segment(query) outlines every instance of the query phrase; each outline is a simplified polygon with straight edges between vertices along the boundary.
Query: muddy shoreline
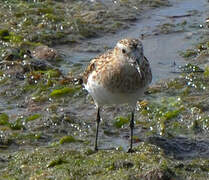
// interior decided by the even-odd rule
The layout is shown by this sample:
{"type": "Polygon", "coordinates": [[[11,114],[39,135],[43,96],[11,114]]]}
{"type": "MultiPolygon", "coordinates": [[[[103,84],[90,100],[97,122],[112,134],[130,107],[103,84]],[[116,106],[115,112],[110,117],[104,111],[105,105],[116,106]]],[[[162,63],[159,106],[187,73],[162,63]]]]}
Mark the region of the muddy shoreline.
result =
{"type": "Polygon", "coordinates": [[[209,78],[208,58],[209,54],[208,25],[205,21],[207,17],[208,2],[201,0],[202,4],[195,1],[184,0],[180,1],[172,0],[169,4],[166,0],[117,1],[110,10],[109,16],[104,15],[102,9],[114,2],[96,2],[72,1],[70,5],[65,2],[47,1],[29,2],[14,0],[13,5],[6,1],[1,3],[0,12],[3,17],[7,18],[12,17],[8,25],[1,19],[0,24],[0,51],[1,55],[0,68],[0,179],[115,179],[209,179],[209,140],[208,82],[209,78]],[[136,125],[134,133],[134,148],[136,152],[132,154],[126,154],[129,138],[129,109],[124,105],[118,108],[114,107],[107,107],[103,110],[99,145],[100,151],[95,154],[92,150],[95,128],[95,112],[93,100],[83,89],[78,80],[89,60],[96,55],[114,46],[115,42],[122,37],[128,36],[137,37],[144,33],[145,54],[150,59],[155,78],[152,85],[148,90],[142,101],[137,104],[136,125]],[[64,12],[70,23],[61,18],[64,12]],[[116,14],[124,11],[128,6],[127,14],[116,14]],[[94,30],[99,31],[98,37],[94,37],[94,30]],[[138,7],[140,13],[145,12],[141,15],[135,13],[138,7]],[[8,12],[4,15],[5,8],[10,8],[8,12]],[[69,29],[70,25],[76,29],[69,29]],[[85,4],[85,9],[80,7],[85,4]],[[22,11],[27,7],[28,11],[22,11]],[[176,66],[172,66],[175,60],[176,66]],[[71,22],[73,16],[75,21],[71,22]],[[87,26],[89,22],[94,23],[87,26]],[[106,29],[101,29],[102,25],[106,29]]]}

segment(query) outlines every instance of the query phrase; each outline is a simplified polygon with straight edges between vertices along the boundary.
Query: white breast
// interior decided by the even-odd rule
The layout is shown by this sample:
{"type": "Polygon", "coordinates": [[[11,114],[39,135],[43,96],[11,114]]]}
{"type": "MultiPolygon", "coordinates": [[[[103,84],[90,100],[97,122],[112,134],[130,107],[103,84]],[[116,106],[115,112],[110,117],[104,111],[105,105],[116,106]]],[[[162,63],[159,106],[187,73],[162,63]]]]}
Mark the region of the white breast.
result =
{"type": "Polygon", "coordinates": [[[144,88],[139,89],[137,92],[133,93],[122,93],[112,92],[100,84],[94,79],[92,78],[94,74],[92,72],[88,78],[87,84],[84,85],[87,90],[89,93],[93,98],[97,106],[101,106],[111,104],[120,104],[127,103],[131,105],[131,106],[135,106],[136,102],[137,102],[138,98],[142,96],[144,92],[144,88]]]}

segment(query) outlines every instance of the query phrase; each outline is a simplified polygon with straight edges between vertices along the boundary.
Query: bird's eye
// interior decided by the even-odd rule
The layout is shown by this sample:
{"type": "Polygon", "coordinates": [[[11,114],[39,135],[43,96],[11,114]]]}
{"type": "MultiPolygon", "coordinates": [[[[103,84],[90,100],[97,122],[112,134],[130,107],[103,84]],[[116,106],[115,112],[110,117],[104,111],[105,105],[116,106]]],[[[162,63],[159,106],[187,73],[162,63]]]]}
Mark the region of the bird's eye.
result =
{"type": "Polygon", "coordinates": [[[124,49],[122,49],[122,53],[125,54],[126,52],[126,50],[124,49]]]}

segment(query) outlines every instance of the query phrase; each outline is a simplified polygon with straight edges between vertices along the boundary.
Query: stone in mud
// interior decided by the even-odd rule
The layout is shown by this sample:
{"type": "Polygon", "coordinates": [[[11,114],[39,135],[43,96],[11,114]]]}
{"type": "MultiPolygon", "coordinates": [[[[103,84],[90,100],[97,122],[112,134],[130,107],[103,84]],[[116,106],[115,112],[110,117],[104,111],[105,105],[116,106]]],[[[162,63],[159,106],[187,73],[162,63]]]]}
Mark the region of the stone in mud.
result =
{"type": "Polygon", "coordinates": [[[10,144],[15,144],[14,140],[12,140],[12,139],[8,137],[8,132],[5,131],[4,133],[1,133],[0,142],[0,149],[4,149],[9,147],[8,146],[12,145],[10,144]]]}
{"type": "Polygon", "coordinates": [[[198,158],[207,158],[209,153],[209,142],[204,140],[195,140],[187,138],[181,137],[165,138],[167,137],[159,137],[155,136],[157,137],[149,137],[147,141],[150,143],[155,145],[159,147],[163,150],[166,155],[173,156],[173,158],[177,159],[178,160],[182,160],[198,158]]]}
{"type": "Polygon", "coordinates": [[[25,72],[25,71],[24,67],[20,64],[14,64],[16,65],[7,66],[8,68],[6,72],[6,74],[8,74],[17,78],[18,79],[24,79],[23,75],[25,72]]]}
{"type": "Polygon", "coordinates": [[[163,170],[157,169],[153,169],[155,170],[152,170],[145,174],[140,177],[141,180],[175,180],[176,178],[175,179],[175,174],[169,169],[163,170]]]}
{"type": "Polygon", "coordinates": [[[13,48],[10,48],[6,49],[2,55],[2,59],[8,61],[14,61],[19,59],[19,53],[18,49],[13,48]]]}
{"type": "Polygon", "coordinates": [[[199,63],[204,64],[208,64],[209,62],[209,54],[205,52],[202,52],[201,54],[196,57],[196,61],[199,63]]]}
{"type": "Polygon", "coordinates": [[[32,52],[32,56],[36,59],[42,60],[46,60],[50,61],[55,60],[58,56],[58,52],[54,49],[44,45],[40,46],[39,46],[35,48],[32,52]]]}
{"type": "Polygon", "coordinates": [[[52,69],[52,66],[48,63],[44,61],[40,60],[36,60],[35,59],[31,60],[29,68],[30,68],[29,71],[32,69],[33,70],[45,70],[52,69]]]}
{"type": "Polygon", "coordinates": [[[125,168],[126,169],[131,168],[135,165],[131,162],[127,161],[120,160],[115,162],[114,161],[112,169],[113,169],[117,170],[115,169],[121,169],[125,168]]]}

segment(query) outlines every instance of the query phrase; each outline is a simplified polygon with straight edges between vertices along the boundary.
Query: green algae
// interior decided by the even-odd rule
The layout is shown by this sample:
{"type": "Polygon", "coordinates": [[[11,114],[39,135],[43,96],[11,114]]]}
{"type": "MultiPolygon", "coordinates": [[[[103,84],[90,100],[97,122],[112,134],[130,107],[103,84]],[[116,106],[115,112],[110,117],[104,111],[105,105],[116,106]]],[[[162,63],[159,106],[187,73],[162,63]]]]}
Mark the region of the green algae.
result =
{"type": "Polygon", "coordinates": [[[10,78],[6,77],[1,79],[0,80],[0,85],[2,85],[6,84],[9,79],[10,78]]]}
{"type": "MultiPolygon", "coordinates": [[[[8,167],[2,170],[2,177],[19,178],[31,177],[32,178],[45,178],[49,176],[56,178],[60,178],[97,179],[109,179],[107,178],[122,179],[137,178],[142,179],[149,176],[156,176],[160,174],[164,177],[173,178],[180,177],[185,178],[189,177],[193,178],[208,177],[207,172],[207,160],[203,158],[198,158],[194,157],[186,161],[182,160],[177,160],[167,156],[162,148],[148,143],[140,143],[140,145],[135,147],[136,153],[130,155],[122,151],[105,151],[99,150],[99,153],[90,152],[86,152],[83,147],[78,151],[72,151],[65,148],[64,144],[72,143],[77,144],[83,144],[78,140],[73,137],[64,135],[58,142],[50,145],[49,148],[39,148],[33,151],[16,152],[10,161],[8,167]],[[183,164],[182,169],[180,164],[183,164]]],[[[199,98],[198,103],[195,99],[191,101],[190,96],[195,94],[194,98],[201,93],[206,93],[205,89],[200,90],[187,84],[191,81],[186,77],[190,76],[195,84],[201,80],[207,90],[208,86],[207,82],[208,78],[202,73],[196,73],[192,72],[183,74],[181,78],[177,78],[162,84],[158,90],[152,93],[145,103],[141,103],[140,112],[141,116],[140,123],[136,117],[136,125],[145,124],[142,126],[148,128],[153,127],[152,134],[158,133],[166,137],[172,137],[176,135],[184,135],[193,133],[208,132],[209,123],[207,113],[204,109],[204,105],[200,106],[200,102],[204,102],[204,98],[199,98]],[[184,90],[186,85],[188,91],[185,97],[184,90]],[[200,110],[197,109],[197,105],[199,105],[200,110]],[[201,117],[197,122],[197,119],[200,115],[201,117]]],[[[36,139],[35,133],[19,137],[19,141],[30,139],[31,142],[41,140],[42,134],[36,139]]],[[[129,122],[128,118],[122,116],[117,118],[119,123],[119,129],[129,122]]],[[[30,121],[32,124],[40,118],[30,121]]],[[[58,108],[55,103],[54,113],[58,108]]],[[[135,136],[135,140],[138,141],[138,136],[135,136]]],[[[90,144],[84,144],[89,148],[90,144]]]]}
{"type": "Polygon", "coordinates": [[[2,177],[6,177],[13,178],[17,177],[26,178],[41,178],[45,179],[49,176],[55,178],[67,179],[71,178],[84,179],[107,179],[111,178],[116,179],[127,179],[134,178],[143,179],[150,176],[161,177],[165,177],[169,179],[189,178],[208,177],[207,173],[208,169],[208,160],[199,158],[185,162],[180,160],[176,161],[165,157],[163,151],[156,146],[143,143],[135,149],[137,153],[130,154],[119,151],[99,151],[98,153],[88,154],[78,151],[67,150],[58,148],[52,148],[46,149],[42,148],[38,148],[29,152],[21,151],[14,154],[12,159],[9,163],[7,168],[2,171],[2,177]]]}
{"type": "Polygon", "coordinates": [[[190,73],[195,72],[204,72],[204,70],[197,65],[189,63],[187,64],[182,67],[181,68],[182,72],[190,73]]]}
{"type": "Polygon", "coordinates": [[[160,25],[159,29],[160,27],[160,33],[167,34],[172,32],[175,26],[174,24],[166,23],[162,25],[160,25]]]}
{"type": "Polygon", "coordinates": [[[46,75],[48,79],[53,78],[60,77],[61,73],[59,70],[55,70],[51,69],[53,70],[49,70],[45,72],[45,76],[46,75]]]}
{"type": "Polygon", "coordinates": [[[0,71],[0,76],[2,77],[4,75],[4,71],[0,71]]]}
{"type": "Polygon", "coordinates": [[[10,123],[9,126],[12,130],[20,130],[25,129],[24,123],[22,118],[19,118],[13,122],[10,123]]]}
{"type": "Polygon", "coordinates": [[[190,58],[195,58],[199,64],[206,63],[207,60],[205,59],[209,54],[209,43],[208,38],[204,37],[203,40],[202,40],[198,43],[191,49],[187,49],[186,51],[180,53],[183,57],[187,59],[190,58]]]}
{"type": "Polygon", "coordinates": [[[146,103],[142,106],[140,106],[140,112],[142,116],[139,123],[146,127],[151,127],[154,134],[158,132],[160,134],[165,136],[194,133],[197,134],[201,132],[205,131],[203,127],[208,127],[203,119],[207,120],[207,111],[208,99],[204,99],[207,95],[206,89],[208,89],[208,77],[204,74],[202,69],[197,66],[198,65],[189,64],[184,72],[188,72],[181,75],[181,77],[169,81],[164,84],[162,83],[159,87],[157,91],[153,91],[151,100],[146,103]],[[198,111],[195,109],[199,109],[198,111]],[[191,115],[191,111],[193,112],[191,115]]]}
{"type": "Polygon", "coordinates": [[[41,114],[36,114],[32,115],[26,118],[27,123],[28,121],[32,121],[37,119],[41,117],[41,114]]]}
{"type": "Polygon", "coordinates": [[[68,143],[72,143],[78,141],[72,136],[65,136],[61,138],[59,142],[61,144],[68,143]]]}
{"type": "Polygon", "coordinates": [[[64,163],[68,163],[66,161],[59,157],[58,158],[53,160],[50,162],[48,162],[50,163],[46,166],[50,168],[52,167],[56,167],[54,166],[60,165],[64,163]]]}
{"type": "Polygon", "coordinates": [[[177,117],[180,112],[181,108],[181,101],[177,96],[177,100],[176,98],[169,97],[171,98],[165,99],[167,98],[162,98],[161,97],[160,102],[155,102],[149,103],[141,109],[141,114],[147,116],[152,119],[159,118],[165,120],[169,120],[173,118],[177,117]]]}
{"type": "Polygon", "coordinates": [[[0,39],[6,41],[8,41],[9,37],[9,33],[8,29],[0,29],[0,39]]]}
{"type": "Polygon", "coordinates": [[[50,95],[52,97],[58,97],[67,95],[71,95],[78,91],[80,88],[81,87],[65,87],[61,89],[56,89],[51,92],[50,95]]]}
{"type": "Polygon", "coordinates": [[[180,110],[174,110],[172,111],[167,112],[163,115],[163,119],[168,120],[169,120],[178,116],[180,112],[180,110]]]}
{"type": "Polygon", "coordinates": [[[124,126],[125,124],[129,123],[130,119],[129,121],[129,118],[124,117],[120,116],[115,118],[114,126],[118,128],[120,128],[124,126]]]}
{"type": "Polygon", "coordinates": [[[204,76],[208,78],[209,76],[209,66],[206,66],[204,72],[204,76]]]}
{"type": "Polygon", "coordinates": [[[3,125],[8,127],[12,129],[13,130],[17,130],[24,129],[24,127],[22,119],[18,119],[13,122],[11,122],[9,121],[9,117],[6,113],[2,113],[1,115],[0,113],[0,125],[3,125]]]}
{"type": "Polygon", "coordinates": [[[9,117],[6,113],[2,113],[1,115],[0,113],[0,125],[8,125],[9,121],[9,117]]]}
{"type": "MultiPolygon", "coordinates": [[[[0,11],[5,12],[2,16],[4,20],[0,20],[1,27],[7,27],[0,30],[0,39],[11,43],[10,46],[21,46],[26,43],[34,46],[36,42],[49,45],[56,43],[68,43],[79,42],[83,38],[94,37],[107,32],[116,32],[117,30],[127,26],[132,20],[137,19],[138,9],[142,9],[142,5],[146,7],[154,7],[165,6],[169,4],[167,0],[142,1],[138,2],[129,1],[120,1],[117,6],[110,6],[108,13],[104,13],[107,5],[99,2],[95,3],[79,1],[73,1],[66,3],[55,1],[39,1],[35,2],[31,1],[4,1],[0,3],[0,11]],[[121,11],[126,10],[128,13],[119,15],[121,11]],[[65,18],[62,17],[64,13],[65,18]]],[[[3,47],[5,47],[3,43],[3,47]]]]}
{"type": "Polygon", "coordinates": [[[29,94],[34,102],[45,102],[51,97],[61,97],[69,95],[73,95],[81,89],[81,86],[77,85],[78,86],[73,86],[72,81],[68,82],[63,85],[61,83],[63,79],[62,75],[60,71],[55,69],[51,69],[47,70],[41,70],[28,72],[26,75],[27,78],[24,80],[23,84],[20,88],[20,92],[24,93],[29,94]]]}
{"type": "Polygon", "coordinates": [[[0,31],[0,39],[4,41],[10,41],[11,43],[15,43],[16,44],[22,42],[23,38],[22,36],[18,35],[17,35],[13,32],[9,32],[9,30],[5,29],[1,30],[0,31]]]}
{"type": "Polygon", "coordinates": [[[17,131],[13,131],[12,135],[9,137],[15,140],[20,143],[24,142],[31,143],[29,144],[36,142],[42,138],[42,134],[40,133],[31,133],[33,132],[29,133],[23,133],[25,132],[20,133],[17,131]]]}
{"type": "MultiPolygon", "coordinates": [[[[44,71],[40,70],[36,71],[28,68],[22,80],[16,79],[14,75],[4,77],[5,71],[1,69],[1,100],[9,104],[16,104],[10,107],[13,112],[18,107],[18,112],[24,116],[18,119],[15,114],[10,115],[8,106],[3,110],[9,114],[9,119],[2,122],[0,145],[7,150],[15,148],[15,152],[9,153],[7,161],[8,165],[4,168],[0,168],[1,178],[6,179],[119,179],[145,179],[151,177],[157,177],[167,179],[195,179],[208,178],[208,159],[191,154],[191,158],[186,160],[176,160],[174,155],[166,156],[167,149],[148,143],[133,144],[137,153],[129,154],[125,153],[122,147],[112,151],[105,151],[101,150],[97,153],[90,149],[93,145],[85,141],[93,139],[93,133],[88,118],[89,114],[84,113],[87,109],[92,107],[92,103],[86,102],[80,86],[76,86],[70,81],[65,81],[62,74],[54,68],[44,71]],[[69,108],[73,120],[64,118],[66,112],[69,108]],[[84,139],[85,143],[74,138],[75,134],[84,139]],[[8,136],[7,132],[12,140],[7,143],[8,136]],[[69,130],[72,137],[65,134],[69,130]],[[59,141],[60,133],[63,137],[59,141]],[[29,112],[24,113],[23,108],[29,112]],[[83,131],[88,134],[83,136],[83,131]],[[50,95],[54,92],[54,96],[50,95]]],[[[105,32],[115,32],[119,29],[127,26],[127,21],[136,19],[136,11],[127,13],[128,17],[121,16],[118,12],[114,13],[110,11],[104,13],[104,6],[99,3],[92,5],[89,13],[88,4],[84,7],[81,1],[73,1],[69,3],[78,3],[75,9],[67,7],[63,8],[62,2],[54,1],[19,1],[15,0],[7,3],[17,19],[11,20],[10,25],[2,26],[8,28],[8,33],[2,34],[3,40],[13,46],[18,46],[17,58],[10,58],[10,60],[22,60],[28,49],[32,49],[42,43],[48,44],[65,43],[71,44],[82,40],[81,39],[99,35],[105,32]],[[66,8],[72,11],[63,18],[66,8]],[[92,13],[96,5],[99,9],[96,13],[92,13]],[[88,12],[81,15],[81,7],[88,12]],[[112,19],[109,21],[104,20],[108,16],[112,19]],[[19,33],[13,32],[15,28],[19,33]],[[56,4],[56,8],[50,7],[56,4]],[[69,38],[73,36],[73,40],[69,38]]],[[[133,137],[135,141],[144,140],[143,133],[146,137],[160,134],[168,139],[177,136],[193,136],[202,137],[202,133],[207,136],[209,127],[207,89],[208,91],[208,71],[206,67],[203,75],[196,65],[190,64],[183,72],[181,77],[161,83],[159,87],[151,89],[146,97],[148,102],[136,112],[136,125],[142,126],[142,133],[133,137]]],[[[115,119],[113,125],[119,128],[116,133],[104,133],[110,136],[118,135],[124,130],[129,122],[126,114],[115,119]]],[[[133,6],[139,7],[137,2],[127,0],[121,2],[129,11],[133,6]]],[[[163,1],[149,1],[138,1],[151,6],[162,5],[163,1]]],[[[197,57],[199,50],[207,51],[207,43],[199,46],[192,57],[197,57]]],[[[5,11],[3,19],[11,18],[5,11]]],[[[175,28],[168,25],[167,28],[175,28]]],[[[0,157],[0,161],[5,160],[0,157]]],[[[164,1],[165,6],[167,1],[164,1]]]]}
{"type": "Polygon", "coordinates": [[[179,53],[185,58],[195,57],[198,53],[194,50],[193,49],[189,49],[184,52],[179,53]]]}
{"type": "Polygon", "coordinates": [[[169,5],[169,3],[165,1],[155,0],[156,1],[148,0],[142,0],[142,3],[148,4],[149,6],[154,7],[167,6],[169,5]]]}

